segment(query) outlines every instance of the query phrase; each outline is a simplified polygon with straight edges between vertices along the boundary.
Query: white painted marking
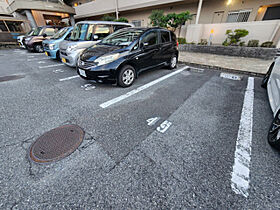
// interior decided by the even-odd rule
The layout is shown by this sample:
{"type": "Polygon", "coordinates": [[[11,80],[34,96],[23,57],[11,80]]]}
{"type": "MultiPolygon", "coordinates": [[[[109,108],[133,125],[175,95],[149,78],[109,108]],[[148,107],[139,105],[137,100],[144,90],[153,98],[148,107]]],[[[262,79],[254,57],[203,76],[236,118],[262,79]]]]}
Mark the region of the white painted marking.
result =
{"type": "Polygon", "coordinates": [[[254,93],[254,78],[249,77],[247,87],[245,94],[240,123],[236,144],[235,157],[232,174],[231,183],[231,187],[234,192],[248,198],[249,181],[250,183],[249,176],[250,172],[251,150],[252,137],[253,121],[253,115],[254,93]]]}
{"type": "Polygon", "coordinates": [[[113,99],[101,104],[100,107],[102,108],[106,108],[125,99],[142,91],[162,81],[166,80],[166,79],[175,75],[183,71],[188,68],[190,67],[186,66],[173,72],[155,80],[144,85],[125,94],[113,99]]]}
{"type": "Polygon", "coordinates": [[[34,58],[36,56],[28,56],[28,58],[34,58]]]}
{"type": "Polygon", "coordinates": [[[233,80],[241,80],[242,78],[242,77],[238,75],[225,73],[221,73],[220,76],[220,77],[233,80]]]}
{"type": "Polygon", "coordinates": [[[161,133],[165,133],[172,124],[172,123],[168,121],[164,121],[158,128],[157,126],[157,131],[161,133]]]}
{"type": "Polygon", "coordinates": [[[36,62],[39,64],[43,64],[47,62],[44,61],[43,61],[36,62]]]}
{"type": "Polygon", "coordinates": [[[30,58],[32,59],[27,59],[28,62],[32,61],[45,60],[50,60],[50,58],[33,58],[35,59],[30,58]]]}
{"type": "Polygon", "coordinates": [[[204,72],[204,69],[199,68],[195,68],[193,67],[189,69],[191,70],[189,71],[201,73],[204,72]]]}
{"type": "Polygon", "coordinates": [[[61,69],[56,69],[58,70],[53,70],[53,73],[63,73],[65,71],[61,69]]]}
{"type": "Polygon", "coordinates": [[[160,118],[161,117],[155,117],[153,118],[149,118],[151,119],[146,120],[149,126],[155,125],[157,123],[160,118]]]}
{"type": "Polygon", "coordinates": [[[86,84],[80,87],[82,88],[87,91],[87,90],[91,90],[97,88],[92,84],[86,84]]]}
{"type": "Polygon", "coordinates": [[[48,68],[60,66],[64,66],[64,64],[56,64],[52,65],[44,66],[39,66],[40,69],[48,68]]]}
{"type": "Polygon", "coordinates": [[[61,79],[58,80],[60,81],[65,81],[77,78],[81,77],[78,75],[74,76],[61,79]]]}

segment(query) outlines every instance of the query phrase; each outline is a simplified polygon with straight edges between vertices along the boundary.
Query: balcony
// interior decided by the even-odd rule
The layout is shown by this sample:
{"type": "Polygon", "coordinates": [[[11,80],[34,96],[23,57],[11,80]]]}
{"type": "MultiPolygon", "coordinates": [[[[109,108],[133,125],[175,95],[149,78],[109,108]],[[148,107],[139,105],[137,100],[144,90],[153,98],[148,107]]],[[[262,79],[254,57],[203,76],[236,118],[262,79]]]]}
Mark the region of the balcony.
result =
{"type": "Polygon", "coordinates": [[[75,10],[71,7],[65,4],[58,0],[13,0],[10,4],[9,8],[10,12],[15,12],[15,11],[28,9],[35,10],[49,11],[66,13],[71,14],[75,14],[75,10]]]}

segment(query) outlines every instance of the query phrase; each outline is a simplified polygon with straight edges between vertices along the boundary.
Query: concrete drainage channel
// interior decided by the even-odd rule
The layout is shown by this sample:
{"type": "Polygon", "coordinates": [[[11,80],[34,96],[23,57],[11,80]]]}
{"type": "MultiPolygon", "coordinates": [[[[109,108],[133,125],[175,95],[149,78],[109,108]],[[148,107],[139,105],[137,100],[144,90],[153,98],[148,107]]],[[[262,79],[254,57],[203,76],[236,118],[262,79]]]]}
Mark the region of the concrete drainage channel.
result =
{"type": "Polygon", "coordinates": [[[29,156],[31,160],[37,163],[47,163],[57,161],[62,159],[66,157],[75,151],[80,145],[83,141],[85,134],[82,128],[76,125],[64,125],[51,130],[45,133],[36,140],[31,146],[29,150],[29,156]]]}

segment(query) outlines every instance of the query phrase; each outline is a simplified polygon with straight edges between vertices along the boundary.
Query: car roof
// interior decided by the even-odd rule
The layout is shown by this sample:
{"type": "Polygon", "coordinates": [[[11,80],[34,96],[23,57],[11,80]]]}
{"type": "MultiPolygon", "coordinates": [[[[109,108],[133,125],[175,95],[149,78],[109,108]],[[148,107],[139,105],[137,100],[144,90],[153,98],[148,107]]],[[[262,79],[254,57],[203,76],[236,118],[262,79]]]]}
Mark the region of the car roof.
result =
{"type": "Polygon", "coordinates": [[[142,30],[144,32],[151,30],[160,30],[173,32],[169,30],[164,28],[158,27],[132,27],[134,28],[130,28],[120,29],[123,30],[132,30],[132,31],[136,30],[134,31],[138,30],[142,30]]]}
{"type": "Polygon", "coordinates": [[[75,24],[89,23],[87,24],[100,24],[115,25],[119,25],[130,26],[134,27],[134,25],[129,23],[120,22],[108,21],[81,21],[75,24]]]}

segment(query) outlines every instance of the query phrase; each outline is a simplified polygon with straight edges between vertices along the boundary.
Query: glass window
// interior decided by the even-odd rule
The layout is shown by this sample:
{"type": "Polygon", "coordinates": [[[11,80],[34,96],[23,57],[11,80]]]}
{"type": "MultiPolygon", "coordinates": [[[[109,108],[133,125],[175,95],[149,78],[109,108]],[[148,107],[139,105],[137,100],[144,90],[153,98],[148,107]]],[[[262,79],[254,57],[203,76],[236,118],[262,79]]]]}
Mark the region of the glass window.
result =
{"type": "Polygon", "coordinates": [[[0,20],[0,32],[7,32],[8,30],[6,26],[3,21],[0,20]]]}
{"type": "Polygon", "coordinates": [[[126,28],[131,26],[119,25],[113,25],[113,30],[114,32],[121,29],[126,28]]]}
{"type": "Polygon", "coordinates": [[[47,36],[51,36],[55,34],[56,30],[53,28],[46,28],[44,32],[47,36]]]}
{"type": "Polygon", "coordinates": [[[82,41],[84,40],[86,36],[87,30],[89,26],[88,24],[77,24],[74,28],[71,34],[70,39],[72,41],[76,41],[80,40],[82,41]]]}
{"type": "Polygon", "coordinates": [[[55,34],[50,38],[54,39],[58,39],[62,37],[67,33],[68,29],[69,28],[63,28],[61,29],[55,34]]]}
{"type": "Polygon", "coordinates": [[[102,39],[106,37],[110,34],[110,26],[106,25],[96,25],[95,30],[95,34],[98,35],[99,39],[102,39]]]}
{"type": "Polygon", "coordinates": [[[89,25],[87,34],[86,37],[87,42],[88,41],[92,40],[92,38],[94,30],[94,25],[89,25]]]}
{"type": "Polygon", "coordinates": [[[100,44],[110,45],[127,46],[131,44],[134,41],[139,38],[139,37],[143,32],[143,30],[120,30],[108,36],[100,42],[102,43],[100,44]]]}
{"type": "Polygon", "coordinates": [[[162,31],[160,32],[161,34],[161,42],[163,43],[170,42],[170,33],[167,31],[162,31]]]}
{"type": "Polygon", "coordinates": [[[172,42],[177,42],[176,36],[172,31],[171,33],[171,38],[172,42]]]}
{"type": "Polygon", "coordinates": [[[144,45],[149,46],[154,45],[158,43],[158,35],[156,31],[152,31],[147,34],[145,36],[142,40],[142,43],[144,43],[144,45]]]}
{"type": "Polygon", "coordinates": [[[8,27],[11,32],[21,32],[23,31],[22,26],[22,24],[21,26],[22,22],[16,21],[5,21],[8,27]]]}
{"type": "Polygon", "coordinates": [[[41,35],[43,32],[43,31],[42,27],[39,27],[35,29],[32,35],[35,36],[41,35]]]}
{"type": "Polygon", "coordinates": [[[227,22],[247,22],[249,18],[251,11],[252,10],[242,10],[240,11],[229,12],[228,15],[226,23],[227,22]]]}
{"type": "Polygon", "coordinates": [[[132,24],[134,24],[135,27],[141,27],[141,20],[134,20],[133,19],[132,24]]]}

